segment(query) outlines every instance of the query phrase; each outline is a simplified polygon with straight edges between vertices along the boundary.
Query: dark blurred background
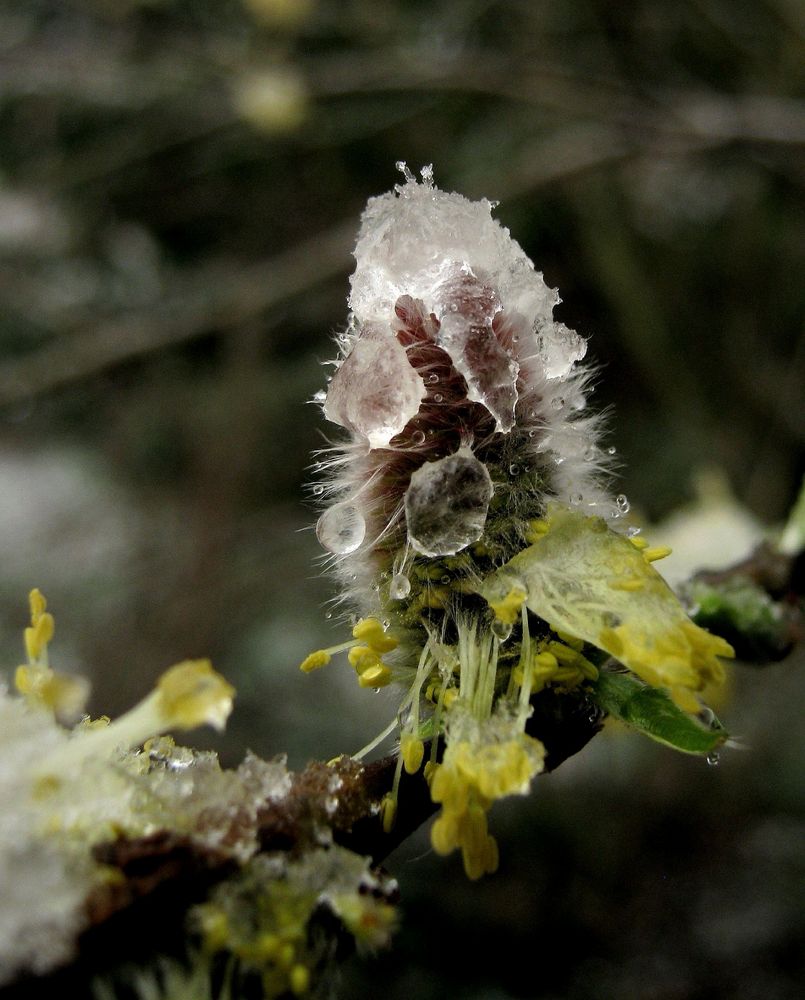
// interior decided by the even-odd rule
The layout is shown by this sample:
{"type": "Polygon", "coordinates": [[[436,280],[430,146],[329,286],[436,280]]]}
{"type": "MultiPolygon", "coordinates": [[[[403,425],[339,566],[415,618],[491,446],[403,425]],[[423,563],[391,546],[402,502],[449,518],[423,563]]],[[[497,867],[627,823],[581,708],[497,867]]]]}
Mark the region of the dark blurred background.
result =
{"type": "MultiPolygon", "coordinates": [[[[144,694],[161,669],[183,657],[208,655],[239,688],[237,708],[225,738],[197,737],[233,764],[248,745],[263,756],[287,750],[292,765],[361,747],[394,712],[391,700],[362,693],[339,667],[303,678],[295,664],[337,634],[325,608],[332,589],[318,574],[308,480],[312,451],[325,443],[319,410],[306,402],[323,383],[332,334],[345,322],[350,254],[364,201],[396,183],[395,160],[434,165],[440,187],[501,200],[498,215],[564,299],[557,316],[589,338],[589,357],[602,370],[593,403],[613,410],[608,440],[623,461],[621,482],[642,522],[659,522],[692,501],[696,476],[707,467],[734,516],[757,531],[781,522],[793,500],[803,465],[805,356],[805,10],[800,0],[409,0],[7,0],[0,8],[0,639],[9,671],[18,662],[29,587],[43,589],[58,620],[53,664],[92,676],[94,712],[118,713],[144,694]]],[[[616,734],[596,740],[586,752],[498,814],[503,871],[479,886],[466,884],[456,862],[430,857],[425,833],[391,861],[404,889],[405,921],[393,954],[350,969],[343,996],[397,998],[785,998],[803,995],[804,804],[801,663],[741,669],[721,713],[748,749],[726,753],[716,769],[616,734]]],[[[696,525],[703,559],[727,557],[715,516],[696,525]]]]}

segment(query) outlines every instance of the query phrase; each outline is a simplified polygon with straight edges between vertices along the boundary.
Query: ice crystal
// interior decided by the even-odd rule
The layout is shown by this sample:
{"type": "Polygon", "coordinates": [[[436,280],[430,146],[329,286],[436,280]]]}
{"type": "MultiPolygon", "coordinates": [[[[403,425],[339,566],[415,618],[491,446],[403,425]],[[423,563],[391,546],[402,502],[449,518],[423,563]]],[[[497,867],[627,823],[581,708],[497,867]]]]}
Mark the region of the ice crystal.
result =
{"type": "Polygon", "coordinates": [[[479,539],[482,535],[493,490],[491,479],[485,466],[475,458],[469,449],[463,448],[455,454],[433,462],[427,462],[414,472],[405,495],[405,508],[409,539],[415,550],[427,556],[453,555],[479,539]]]}
{"type": "Polygon", "coordinates": [[[335,372],[328,391],[324,408],[325,415],[331,420],[366,438],[371,448],[386,446],[394,436],[400,433],[411,418],[416,415],[426,391],[421,378],[408,362],[405,350],[395,338],[389,326],[367,324],[347,357],[335,372]]]}

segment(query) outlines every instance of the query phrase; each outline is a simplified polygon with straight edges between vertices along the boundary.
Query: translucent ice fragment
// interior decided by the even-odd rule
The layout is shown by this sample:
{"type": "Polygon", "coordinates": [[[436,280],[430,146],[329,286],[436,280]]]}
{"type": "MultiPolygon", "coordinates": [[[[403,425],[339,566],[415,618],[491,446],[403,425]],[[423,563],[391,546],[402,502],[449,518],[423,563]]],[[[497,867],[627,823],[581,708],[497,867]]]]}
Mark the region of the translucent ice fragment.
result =
{"type": "Polygon", "coordinates": [[[316,527],[316,535],[321,545],[330,552],[339,555],[351,553],[359,547],[364,539],[366,526],[364,518],[359,509],[352,502],[346,501],[332,506],[319,517],[316,527]]]}
{"type": "Polygon", "coordinates": [[[585,356],[587,348],[586,341],[578,334],[563,324],[558,322],[540,324],[538,338],[538,352],[543,364],[546,377],[550,379],[564,378],[570,371],[574,364],[585,356]]]}
{"type": "Polygon", "coordinates": [[[416,415],[426,390],[422,379],[410,364],[405,351],[389,327],[384,328],[378,324],[364,324],[350,353],[335,372],[330,384],[324,408],[327,418],[366,438],[371,448],[385,447],[395,435],[399,434],[411,418],[416,415]]]}
{"type": "Polygon", "coordinates": [[[482,403],[495,419],[498,431],[508,432],[514,424],[514,413],[518,395],[516,385],[519,366],[501,344],[493,328],[494,317],[500,310],[500,303],[496,293],[477,278],[468,267],[456,266],[448,278],[439,286],[436,296],[441,324],[438,335],[438,343],[450,357],[455,367],[468,383],[468,399],[482,403]]]}
{"type": "Polygon", "coordinates": [[[479,539],[484,529],[489,503],[493,494],[493,486],[487,469],[472,453],[469,448],[461,448],[457,453],[433,462],[427,462],[414,472],[404,498],[408,537],[414,549],[427,556],[439,556],[455,554],[479,539]]]}

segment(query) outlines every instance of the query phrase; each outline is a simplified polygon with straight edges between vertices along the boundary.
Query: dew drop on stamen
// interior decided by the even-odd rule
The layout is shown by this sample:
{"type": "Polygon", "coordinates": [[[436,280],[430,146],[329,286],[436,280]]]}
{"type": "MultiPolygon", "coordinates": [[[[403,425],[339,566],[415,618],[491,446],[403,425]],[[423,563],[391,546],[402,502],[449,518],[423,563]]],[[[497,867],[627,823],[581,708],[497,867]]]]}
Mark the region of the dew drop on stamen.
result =
{"type": "Polygon", "coordinates": [[[706,763],[710,766],[717,766],[720,761],[720,754],[716,751],[712,751],[706,755],[706,763]]]}
{"type": "Polygon", "coordinates": [[[513,629],[512,624],[503,622],[497,619],[492,622],[491,631],[499,641],[504,642],[511,636],[513,629]]]}
{"type": "Polygon", "coordinates": [[[328,551],[338,555],[348,554],[354,551],[360,546],[364,539],[366,527],[364,518],[355,505],[347,501],[334,505],[324,512],[318,520],[316,527],[316,535],[321,545],[328,551]]]}
{"type": "Polygon", "coordinates": [[[427,383],[433,384],[438,383],[439,379],[438,374],[434,372],[429,375],[427,379],[427,383]]]}
{"type": "Polygon", "coordinates": [[[616,497],[616,505],[620,514],[627,514],[630,510],[631,505],[626,495],[625,494],[621,494],[616,497]]]}
{"type": "Polygon", "coordinates": [[[326,401],[327,395],[326,390],[319,390],[314,394],[313,399],[314,403],[322,404],[326,401]]]}
{"type": "Polygon", "coordinates": [[[615,455],[617,450],[615,446],[610,446],[607,450],[607,454],[611,456],[615,455]]]}
{"type": "Polygon", "coordinates": [[[416,445],[420,445],[424,443],[426,437],[425,433],[421,430],[416,430],[411,436],[411,440],[412,444],[416,445]]]}
{"type": "Polygon", "coordinates": [[[520,467],[516,464],[511,464],[509,467],[509,474],[512,476],[517,476],[520,471],[520,467]]]}
{"type": "Polygon", "coordinates": [[[315,484],[312,489],[313,494],[317,496],[321,496],[324,491],[324,487],[320,484],[315,484]]]}
{"type": "Polygon", "coordinates": [[[390,582],[389,589],[389,597],[393,600],[401,600],[408,596],[411,590],[411,584],[409,579],[405,574],[399,573],[393,576],[390,582]]]}

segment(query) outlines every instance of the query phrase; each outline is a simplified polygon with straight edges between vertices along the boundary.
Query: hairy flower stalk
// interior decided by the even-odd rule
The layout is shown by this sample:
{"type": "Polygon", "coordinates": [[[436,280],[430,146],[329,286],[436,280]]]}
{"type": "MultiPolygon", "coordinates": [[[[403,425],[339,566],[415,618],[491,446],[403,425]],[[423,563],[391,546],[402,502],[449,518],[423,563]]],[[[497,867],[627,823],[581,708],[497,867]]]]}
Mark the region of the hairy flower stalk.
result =
{"type": "MultiPolygon", "coordinates": [[[[695,626],[651,564],[668,550],[650,549],[618,527],[629,503],[607,491],[608,452],[599,446],[600,420],[585,409],[591,373],[580,365],[587,343],[552,316],[559,297],[491,213],[493,205],[438,190],[427,167],[419,183],[402,164],[405,180],[394,191],[369,201],[358,238],[349,301],[351,314],[328,389],[317,397],[327,418],[349,431],[348,439],[322,454],[317,492],[327,504],[316,526],[347,610],[362,616],[344,644],[310,654],[301,669],[323,667],[336,652],[345,652],[363,687],[401,686],[399,772],[426,769],[433,799],[443,808],[432,829],[433,848],[444,854],[459,847],[470,878],[495,870],[498,852],[485,816],[496,798],[527,792],[531,778],[543,768],[544,747],[525,731],[533,700],[549,687],[570,697],[589,697],[610,712],[641,693],[646,684],[665,689],[689,712],[702,708],[692,692],[723,675],[719,656],[732,656],[730,645],[695,626]],[[609,655],[646,683],[614,694],[599,673],[609,655]]],[[[663,697],[664,718],[687,726],[673,700],[663,697]]],[[[655,719],[642,730],[681,747],[655,719]]],[[[396,787],[385,804],[386,826],[394,822],[396,787]]]]}

